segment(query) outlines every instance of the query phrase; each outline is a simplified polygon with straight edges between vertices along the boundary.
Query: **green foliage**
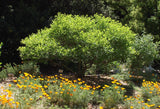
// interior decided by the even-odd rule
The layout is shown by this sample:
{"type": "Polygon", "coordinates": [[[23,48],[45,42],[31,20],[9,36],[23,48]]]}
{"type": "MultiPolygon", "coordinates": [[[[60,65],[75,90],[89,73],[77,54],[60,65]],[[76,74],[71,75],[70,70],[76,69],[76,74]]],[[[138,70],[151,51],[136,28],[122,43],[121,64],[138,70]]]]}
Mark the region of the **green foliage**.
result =
{"type": "Polygon", "coordinates": [[[131,68],[142,68],[142,67],[150,65],[154,60],[154,59],[159,58],[159,54],[158,54],[159,52],[158,47],[159,43],[154,43],[153,41],[153,37],[150,35],[143,35],[143,37],[136,37],[135,42],[133,44],[131,50],[132,48],[131,56],[130,54],[131,58],[130,56],[129,60],[130,58],[131,68]]]}
{"type": "Polygon", "coordinates": [[[151,108],[147,106],[145,102],[144,104],[144,101],[142,97],[133,96],[135,97],[129,96],[131,97],[125,98],[124,103],[124,108],[127,109],[133,108],[134,109],[142,108],[146,109],[150,109],[151,108]]]}
{"type": "MultiPolygon", "coordinates": [[[[1,55],[1,48],[3,43],[0,43],[0,57],[1,55]]],[[[2,64],[0,61],[0,67],[1,69],[1,64],[2,64]]]]}
{"type": "Polygon", "coordinates": [[[159,88],[160,83],[159,82],[147,81],[143,80],[142,86],[141,89],[142,96],[145,102],[146,100],[147,104],[152,105],[151,107],[153,108],[160,107],[159,104],[160,106],[160,101],[159,103],[160,99],[159,100],[160,93],[159,92],[160,86],[159,88]]]}
{"type": "Polygon", "coordinates": [[[106,18],[100,15],[95,15],[90,17],[86,16],[85,16],[58,14],[53,21],[50,28],[46,28],[42,30],[35,34],[33,34],[26,38],[20,42],[26,46],[23,46],[19,47],[20,55],[23,60],[33,60],[38,62],[41,61],[43,62],[52,60],[56,59],[60,60],[71,61],[75,63],[78,63],[84,70],[88,69],[86,68],[89,64],[88,68],[94,64],[98,66],[106,66],[116,61],[122,62],[126,60],[126,57],[128,57],[130,50],[129,48],[133,42],[135,34],[130,31],[130,28],[126,27],[127,26],[122,26],[122,24],[115,21],[110,18],[106,18]]]}
{"type": "Polygon", "coordinates": [[[141,34],[145,31],[147,34],[150,33],[153,35],[154,35],[155,40],[158,41],[160,40],[160,33],[159,35],[160,27],[160,0],[118,0],[120,1],[114,0],[105,0],[107,4],[110,9],[110,12],[112,12],[111,16],[110,14],[111,17],[116,19],[120,21],[124,24],[126,24],[135,32],[139,34],[141,34]]]}
{"type": "Polygon", "coordinates": [[[19,54],[16,49],[19,47],[20,43],[19,43],[21,39],[26,37],[27,36],[32,33],[36,33],[37,29],[43,28],[50,25],[51,21],[57,13],[58,12],[81,15],[92,15],[96,13],[107,13],[106,7],[104,4],[103,0],[52,0],[35,0],[27,1],[23,0],[19,1],[11,2],[5,0],[1,0],[0,3],[1,4],[0,11],[1,15],[0,20],[0,35],[1,33],[0,41],[4,42],[3,52],[2,56],[2,60],[3,64],[14,62],[19,63],[20,61],[19,54]]]}
{"type": "Polygon", "coordinates": [[[4,67],[0,73],[0,80],[4,80],[7,76],[8,77],[9,74],[16,76],[20,76],[18,75],[22,72],[30,72],[32,74],[37,75],[35,74],[39,72],[39,68],[36,64],[35,66],[35,63],[31,62],[27,62],[21,65],[15,65],[17,64],[11,65],[10,63],[5,65],[4,66],[4,67]]]}
{"type": "Polygon", "coordinates": [[[122,91],[122,88],[114,84],[111,86],[106,88],[102,91],[101,92],[102,100],[104,104],[106,109],[110,109],[116,106],[117,106],[117,103],[118,105],[121,101],[123,99],[125,90],[123,89],[122,91]]]}

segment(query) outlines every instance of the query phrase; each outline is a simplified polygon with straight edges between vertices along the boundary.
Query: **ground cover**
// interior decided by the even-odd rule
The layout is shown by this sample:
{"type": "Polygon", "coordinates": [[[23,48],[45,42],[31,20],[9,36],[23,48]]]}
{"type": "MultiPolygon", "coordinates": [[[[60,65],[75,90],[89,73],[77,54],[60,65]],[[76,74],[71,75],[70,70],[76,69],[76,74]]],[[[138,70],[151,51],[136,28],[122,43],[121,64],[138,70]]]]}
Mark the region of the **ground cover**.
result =
{"type": "MultiPolygon", "coordinates": [[[[61,74],[46,76],[42,75],[36,76],[30,74],[26,72],[19,72],[20,76],[17,78],[9,78],[12,80],[8,82],[6,81],[1,83],[0,90],[0,107],[3,109],[17,108],[20,109],[59,109],[63,108],[70,109],[104,109],[133,109],[156,109],[160,108],[160,83],[155,81],[156,82],[145,80],[143,76],[141,79],[137,79],[137,76],[134,75],[134,73],[126,73],[131,80],[136,80],[132,82],[126,79],[121,80],[116,77],[115,74],[111,76],[100,75],[98,76],[87,76],[83,78],[76,78],[74,75],[70,76],[61,74]],[[138,85],[139,82],[142,85],[138,85]]],[[[156,77],[153,73],[151,77],[156,77]]]]}

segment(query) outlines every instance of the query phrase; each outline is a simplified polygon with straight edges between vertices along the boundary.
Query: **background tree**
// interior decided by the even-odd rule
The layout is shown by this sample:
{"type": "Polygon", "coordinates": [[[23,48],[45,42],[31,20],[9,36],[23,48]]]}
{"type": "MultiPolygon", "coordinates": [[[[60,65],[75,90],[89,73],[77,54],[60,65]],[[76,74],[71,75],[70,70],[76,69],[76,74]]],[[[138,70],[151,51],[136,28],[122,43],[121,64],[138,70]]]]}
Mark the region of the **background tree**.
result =
{"type": "Polygon", "coordinates": [[[106,2],[110,8],[115,17],[111,17],[120,21],[124,24],[128,24],[132,29],[133,31],[139,34],[141,34],[145,32],[148,34],[151,33],[153,35],[154,35],[156,41],[159,41],[160,39],[160,32],[159,34],[160,28],[160,0],[125,0],[118,0],[120,1],[114,0],[106,0],[106,2]]]}
{"type": "Polygon", "coordinates": [[[139,34],[146,32],[146,34],[150,33],[154,35],[155,41],[159,41],[160,39],[160,32],[159,34],[160,28],[160,0],[140,0],[142,1],[136,0],[93,0],[26,0],[11,0],[13,1],[7,0],[1,0],[0,3],[0,35],[1,33],[0,41],[3,42],[2,55],[0,59],[3,63],[4,64],[10,62],[14,62],[19,63],[21,60],[17,51],[17,49],[20,44],[20,40],[24,38],[30,34],[33,33],[37,32],[37,29],[48,27],[56,14],[59,12],[64,13],[76,15],[92,15],[96,13],[98,13],[108,17],[108,16],[112,18],[120,21],[124,25],[126,24],[131,27],[133,31],[139,34]]]}
{"type": "Polygon", "coordinates": [[[95,13],[103,13],[106,7],[103,3],[103,0],[26,0],[11,0],[13,1],[7,0],[1,0],[0,3],[0,35],[1,33],[0,41],[4,43],[4,45],[2,49],[2,55],[0,58],[1,61],[3,61],[3,64],[10,62],[20,62],[19,54],[17,51],[17,49],[20,44],[20,40],[24,38],[30,34],[33,33],[37,32],[37,28],[38,29],[50,26],[51,21],[58,12],[66,13],[70,14],[87,15],[92,15],[95,13]]]}

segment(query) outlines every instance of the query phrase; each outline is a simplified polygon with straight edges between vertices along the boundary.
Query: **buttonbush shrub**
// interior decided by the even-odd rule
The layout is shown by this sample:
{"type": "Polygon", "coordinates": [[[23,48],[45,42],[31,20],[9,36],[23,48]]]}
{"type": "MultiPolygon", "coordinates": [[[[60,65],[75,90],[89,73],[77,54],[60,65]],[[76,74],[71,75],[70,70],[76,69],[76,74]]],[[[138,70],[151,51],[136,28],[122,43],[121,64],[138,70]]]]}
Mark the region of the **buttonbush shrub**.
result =
{"type": "Polygon", "coordinates": [[[66,61],[76,63],[79,67],[79,74],[85,74],[86,69],[90,68],[93,64],[97,66],[96,68],[104,68],[111,65],[112,63],[119,62],[125,62],[131,53],[130,52],[137,50],[134,45],[135,41],[135,34],[131,31],[129,27],[124,26],[120,23],[109,18],[105,18],[104,16],[95,14],[94,16],[87,17],[89,16],[70,15],[62,14],[58,13],[58,14],[53,21],[49,28],[45,28],[37,32],[22,40],[21,42],[25,46],[20,46],[18,50],[20,51],[20,55],[23,60],[30,60],[44,63],[49,61],[58,60],[66,61]]]}

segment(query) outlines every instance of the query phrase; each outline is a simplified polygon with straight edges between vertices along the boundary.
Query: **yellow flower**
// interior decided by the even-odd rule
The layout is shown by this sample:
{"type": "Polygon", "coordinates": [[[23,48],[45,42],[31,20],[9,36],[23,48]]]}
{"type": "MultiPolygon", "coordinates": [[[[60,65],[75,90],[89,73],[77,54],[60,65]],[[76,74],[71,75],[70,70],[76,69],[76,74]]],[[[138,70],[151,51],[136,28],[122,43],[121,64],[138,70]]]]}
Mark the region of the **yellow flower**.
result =
{"type": "Polygon", "coordinates": [[[156,105],[154,104],[149,105],[152,107],[156,105]]]}
{"type": "Polygon", "coordinates": [[[121,90],[124,90],[126,88],[121,88],[121,90]]]}
{"type": "Polygon", "coordinates": [[[30,98],[30,102],[31,101],[34,99],[30,98]]]}
{"type": "Polygon", "coordinates": [[[17,105],[19,105],[19,102],[16,102],[17,105]]]}
{"type": "Polygon", "coordinates": [[[100,105],[99,109],[103,109],[102,105],[101,107],[100,105]]]}
{"type": "Polygon", "coordinates": [[[12,97],[10,100],[9,98],[9,101],[13,101],[12,97]]]}
{"type": "Polygon", "coordinates": [[[83,82],[78,82],[79,85],[83,84],[81,83],[83,82]]]}
{"type": "Polygon", "coordinates": [[[128,97],[126,94],[124,97],[128,97]]]}
{"type": "Polygon", "coordinates": [[[17,85],[18,88],[22,88],[22,86],[18,84],[17,85]]]}
{"type": "Polygon", "coordinates": [[[108,88],[110,86],[108,85],[103,85],[108,88]]]}
{"type": "Polygon", "coordinates": [[[80,88],[81,89],[83,89],[82,85],[80,88]]]}
{"type": "Polygon", "coordinates": [[[133,106],[130,106],[130,109],[133,109],[133,106]]]}
{"type": "Polygon", "coordinates": [[[92,94],[93,96],[94,92],[93,90],[91,94],[92,94]]]}
{"type": "Polygon", "coordinates": [[[146,99],[149,101],[150,101],[150,99],[146,99]]]}
{"type": "Polygon", "coordinates": [[[51,98],[52,97],[48,97],[49,101],[51,98]]]}
{"type": "Polygon", "coordinates": [[[57,81],[52,81],[54,83],[57,81]]]}
{"type": "Polygon", "coordinates": [[[18,80],[13,80],[14,83],[18,82],[16,81],[18,80]]]}
{"type": "Polygon", "coordinates": [[[48,86],[46,85],[44,85],[44,88],[48,88],[48,86]]]}
{"type": "Polygon", "coordinates": [[[81,78],[78,78],[78,81],[81,81],[81,78]]]}
{"type": "Polygon", "coordinates": [[[55,94],[58,94],[58,92],[55,92],[55,94]]]}
{"type": "Polygon", "coordinates": [[[112,81],[112,84],[116,83],[116,81],[112,81]]]}

